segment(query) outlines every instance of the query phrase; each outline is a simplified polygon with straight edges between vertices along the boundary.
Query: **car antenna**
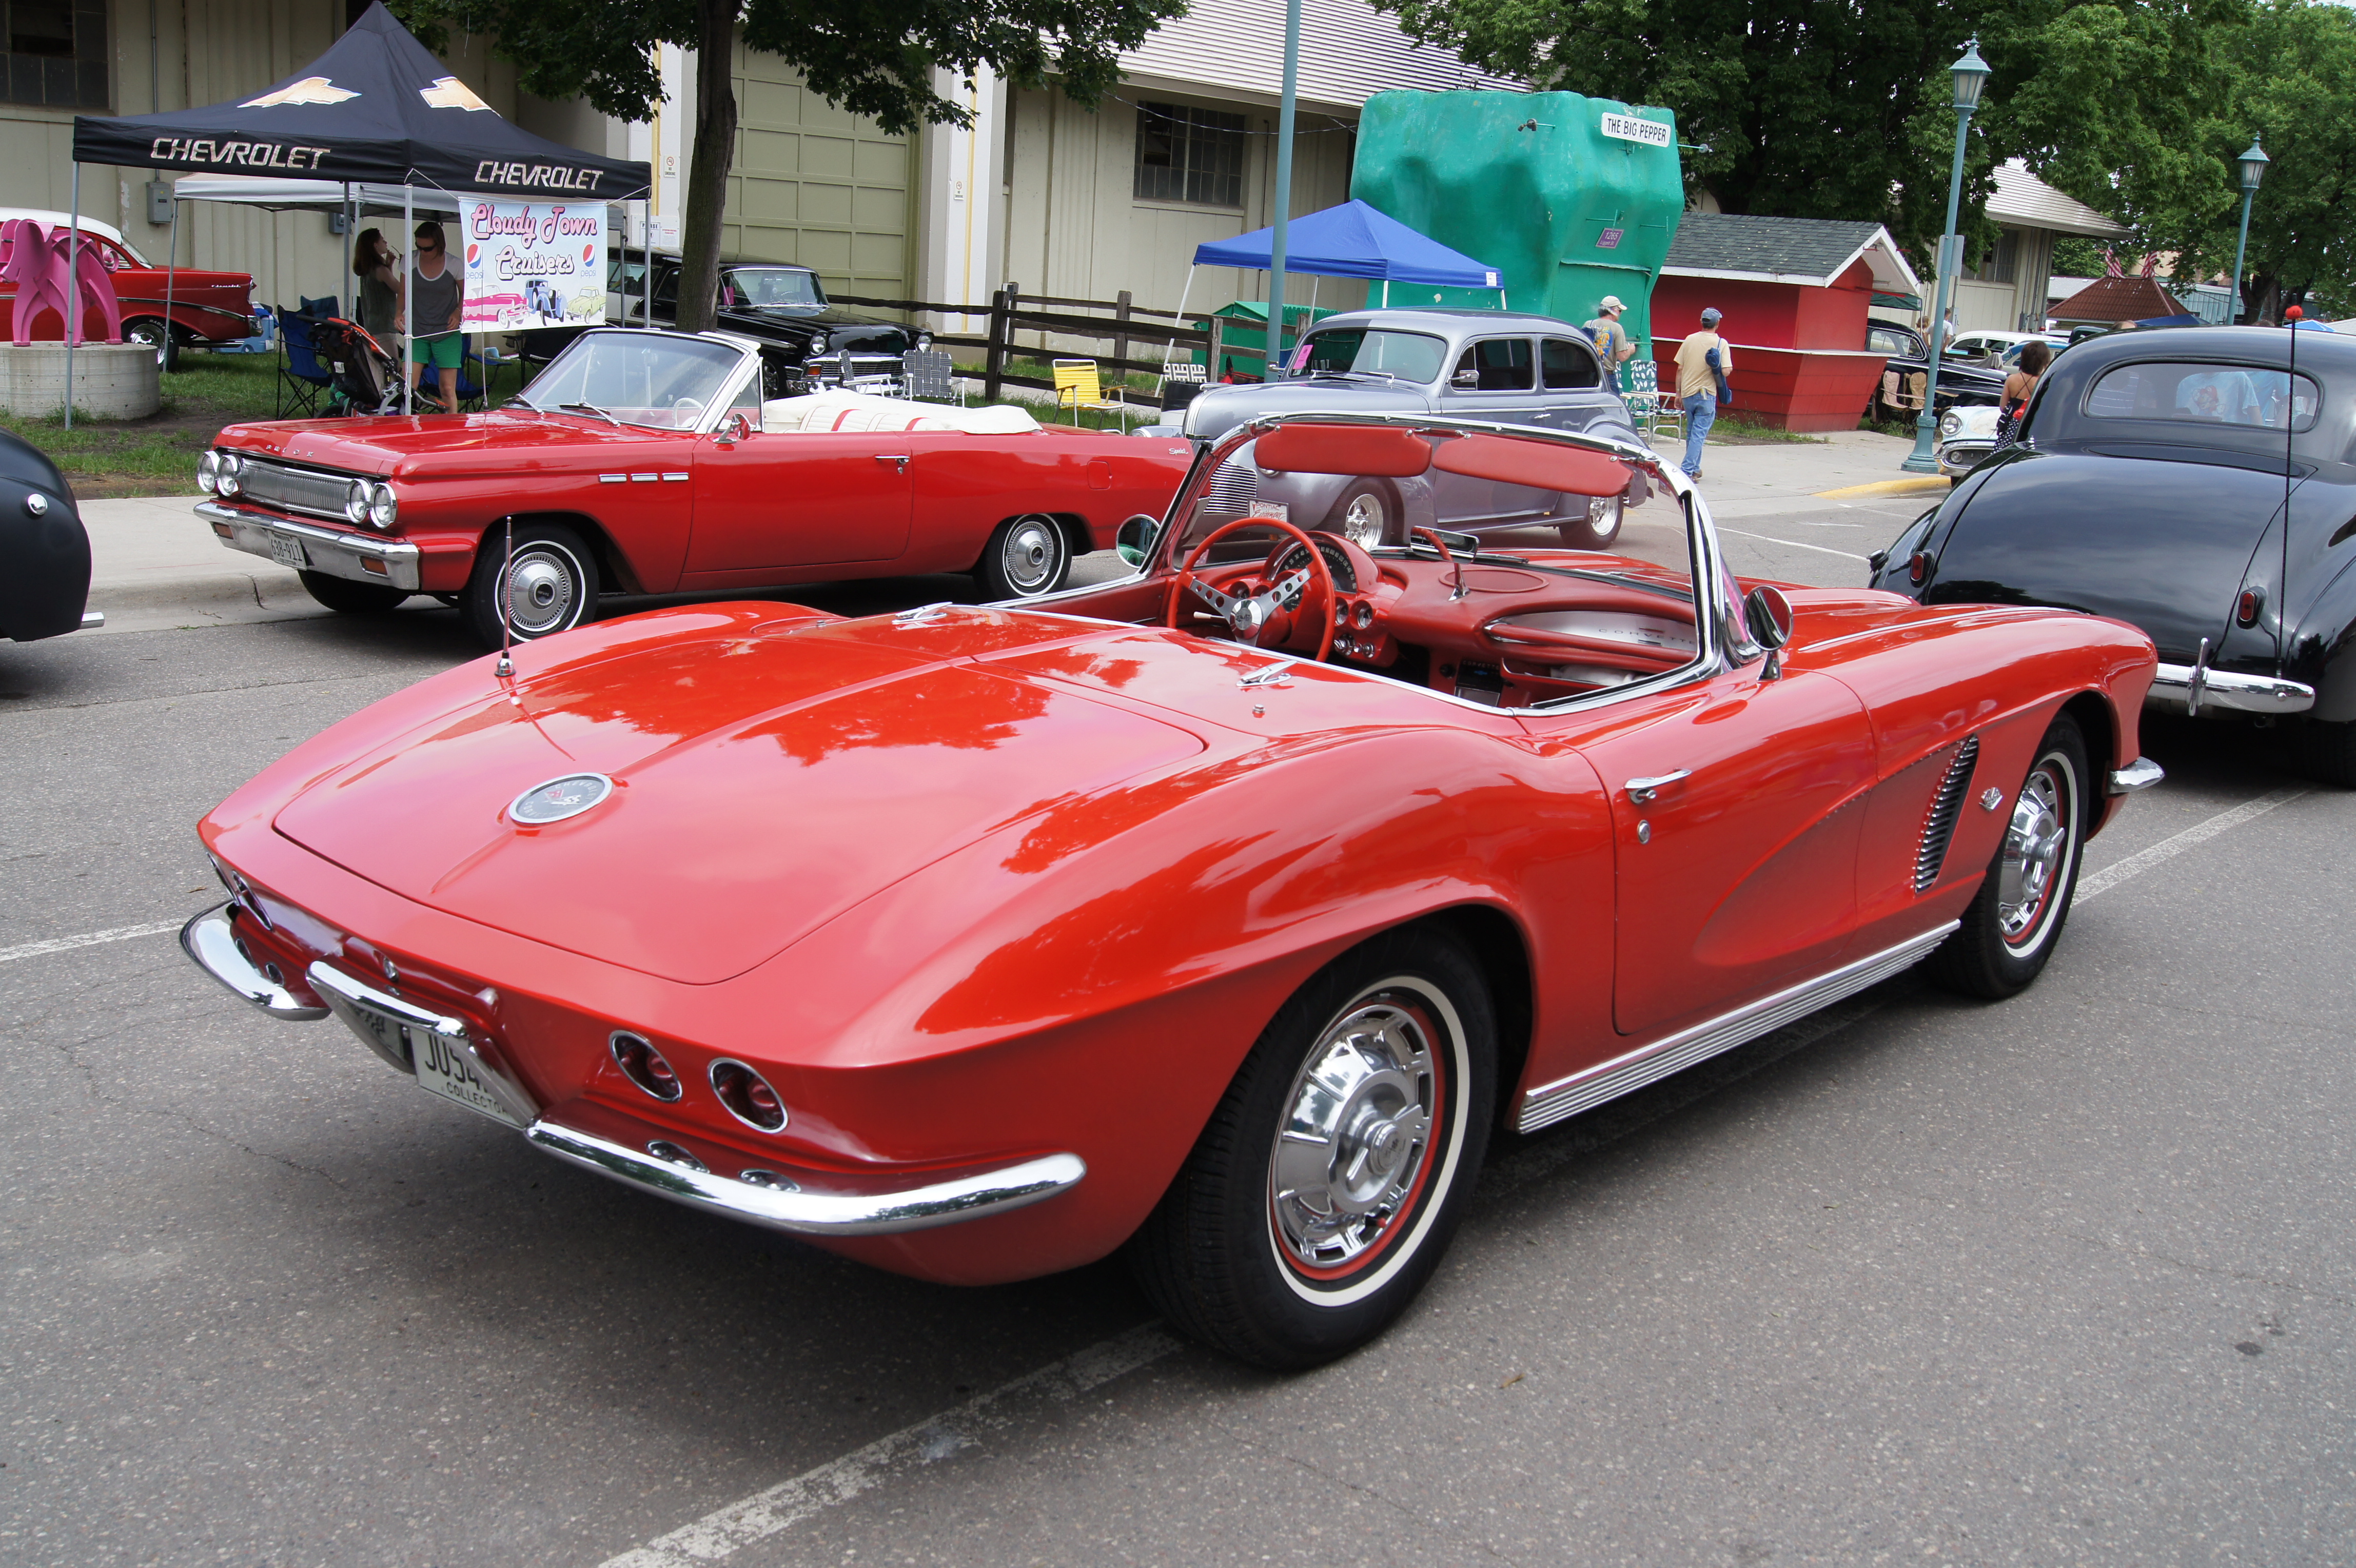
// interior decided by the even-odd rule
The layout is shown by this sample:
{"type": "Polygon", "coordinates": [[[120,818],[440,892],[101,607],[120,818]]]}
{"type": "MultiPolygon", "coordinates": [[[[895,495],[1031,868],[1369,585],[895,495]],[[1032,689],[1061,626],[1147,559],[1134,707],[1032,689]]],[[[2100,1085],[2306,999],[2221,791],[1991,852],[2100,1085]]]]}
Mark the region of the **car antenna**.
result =
{"type": "Polygon", "coordinates": [[[2285,499],[2281,541],[2281,566],[2276,593],[2276,678],[2284,675],[2289,651],[2287,615],[2289,597],[2288,564],[2296,427],[2297,378],[2296,362],[2298,325],[2305,312],[2294,304],[2285,313],[2289,339],[2289,358],[2285,395],[2286,462],[2285,474],[2285,499]]]}
{"type": "Polygon", "coordinates": [[[505,559],[500,580],[498,612],[502,633],[500,658],[495,671],[497,678],[510,682],[509,700],[515,700],[512,690],[511,630],[513,542],[512,513],[505,519],[505,559]]]}

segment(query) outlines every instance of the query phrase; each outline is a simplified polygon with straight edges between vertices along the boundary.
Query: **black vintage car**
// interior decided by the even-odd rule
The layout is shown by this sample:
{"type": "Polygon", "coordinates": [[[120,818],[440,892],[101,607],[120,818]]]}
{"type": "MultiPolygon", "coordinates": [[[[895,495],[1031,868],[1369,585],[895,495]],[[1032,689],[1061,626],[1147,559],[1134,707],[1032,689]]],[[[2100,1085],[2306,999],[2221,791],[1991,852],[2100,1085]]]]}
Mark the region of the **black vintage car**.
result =
{"type": "Polygon", "coordinates": [[[89,542],[69,488],[51,459],[15,435],[0,430],[0,637],[23,643],[102,623],[102,617],[85,613],[91,563],[89,542]]]}
{"type": "Polygon", "coordinates": [[[2111,335],[2072,346],[2043,376],[2025,416],[2021,443],[1981,464],[1873,562],[1875,585],[1933,604],[1983,602],[2069,607],[2131,621],[2154,638],[2161,665],[2148,702],[2180,713],[2295,725],[2292,745],[2305,769],[2326,781],[2356,786],[2356,340],[2256,328],[2172,328],[2111,335]]]}
{"type": "MultiPolygon", "coordinates": [[[[830,301],[819,278],[810,269],[792,264],[723,261],[718,272],[715,328],[754,338],[769,348],[764,358],[769,394],[783,397],[803,391],[801,367],[838,360],[846,350],[857,360],[894,359],[928,343],[930,336],[904,323],[847,311],[830,301]]],[[[645,326],[649,315],[645,252],[609,252],[608,317],[627,326],[645,326]]],[[[659,328],[674,324],[680,276],[680,258],[659,251],[652,256],[651,317],[659,328]]],[[[544,363],[591,326],[537,328],[523,334],[527,359],[544,363]]]]}

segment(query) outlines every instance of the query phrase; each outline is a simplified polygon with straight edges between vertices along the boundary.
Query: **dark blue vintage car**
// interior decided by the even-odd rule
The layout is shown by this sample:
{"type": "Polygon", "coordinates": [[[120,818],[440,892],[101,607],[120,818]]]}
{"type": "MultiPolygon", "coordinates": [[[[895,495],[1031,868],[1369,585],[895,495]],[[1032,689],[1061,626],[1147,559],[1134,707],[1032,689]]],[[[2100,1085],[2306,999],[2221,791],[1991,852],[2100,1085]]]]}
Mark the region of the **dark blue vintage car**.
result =
{"type": "Polygon", "coordinates": [[[15,435],[0,430],[0,637],[21,642],[53,637],[102,621],[102,617],[84,613],[91,564],[88,539],[66,480],[48,456],[15,435]]]}
{"type": "Polygon", "coordinates": [[[2323,780],[2356,786],[2356,346],[2348,338],[2252,328],[2179,328],[2118,334],[2073,346],[2044,376],[2026,413],[2021,443],[1980,465],[1873,561],[1876,585],[1933,604],[1985,602],[2071,607],[2126,620],[2154,638],[2161,665],[2148,702],[2198,716],[2288,723],[2300,766],[2323,780]]]}

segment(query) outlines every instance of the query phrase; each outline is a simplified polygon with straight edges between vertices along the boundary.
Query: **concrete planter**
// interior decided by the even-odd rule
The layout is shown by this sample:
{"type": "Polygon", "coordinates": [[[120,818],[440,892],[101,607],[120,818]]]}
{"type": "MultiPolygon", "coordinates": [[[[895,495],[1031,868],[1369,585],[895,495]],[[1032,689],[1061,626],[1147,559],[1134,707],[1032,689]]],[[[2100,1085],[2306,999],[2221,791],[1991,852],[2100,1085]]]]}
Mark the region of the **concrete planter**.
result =
{"type": "MultiPolygon", "coordinates": [[[[152,344],[77,344],[73,353],[73,403],[78,412],[101,420],[134,420],[155,413],[160,406],[160,368],[152,344]]],[[[38,342],[25,347],[0,342],[0,409],[19,416],[42,417],[61,414],[65,404],[66,349],[61,342],[38,342]]]]}

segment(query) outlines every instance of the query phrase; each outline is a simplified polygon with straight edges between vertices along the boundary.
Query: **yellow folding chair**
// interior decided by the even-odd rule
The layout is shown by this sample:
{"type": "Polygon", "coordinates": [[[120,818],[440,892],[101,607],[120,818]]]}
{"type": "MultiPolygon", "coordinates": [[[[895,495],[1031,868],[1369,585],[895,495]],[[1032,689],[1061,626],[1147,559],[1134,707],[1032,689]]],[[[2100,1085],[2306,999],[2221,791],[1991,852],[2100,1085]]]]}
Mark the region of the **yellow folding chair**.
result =
{"type": "Polygon", "coordinates": [[[1056,359],[1051,362],[1058,408],[1069,406],[1074,412],[1074,424],[1077,424],[1079,409],[1084,408],[1118,410],[1126,431],[1126,403],[1118,398],[1107,399],[1103,393],[1097,361],[1087,359],[1056,359]]]}

